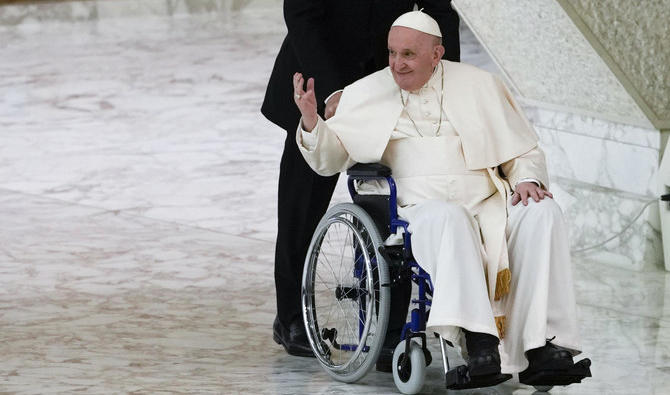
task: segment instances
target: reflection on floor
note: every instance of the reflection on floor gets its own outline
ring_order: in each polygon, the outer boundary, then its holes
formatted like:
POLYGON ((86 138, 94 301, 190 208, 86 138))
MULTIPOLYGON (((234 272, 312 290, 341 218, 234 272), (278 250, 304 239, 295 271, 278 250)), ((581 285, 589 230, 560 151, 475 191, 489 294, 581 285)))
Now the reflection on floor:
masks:
MULTIPOLYGON (((280 11, 260 8, 239 10, 227 23, 208 15, 174 18, 121 18, 73 25, 43 24, 3 29, 0 35, 0 257, 0 392, 57 392, 312 393, 396 393, 391 376, 374 372, 355 385, 334 382, 310 359, 289 357, 270 339, 274 308, 272 256, 275 227, 277 169, 285 135, 257 113, 269 73, 284 32, 280 11)), ((585 355, 593 359, 593 378, 578 386, 555 389, 553 393, 590 394, 670 393, 670 274, 660 272, 633 273, 576 260, 577 289, 585 355)), ((430 366, 425 393, 444 393, 439 363, 430 366)), ((471 393, 533 393, 531 388, 512 383, 471 393)), ((348 200, 343 188, 339 187, 335 200, 348 200)), ((480 55, 464 47, 464 58, 480 55)))

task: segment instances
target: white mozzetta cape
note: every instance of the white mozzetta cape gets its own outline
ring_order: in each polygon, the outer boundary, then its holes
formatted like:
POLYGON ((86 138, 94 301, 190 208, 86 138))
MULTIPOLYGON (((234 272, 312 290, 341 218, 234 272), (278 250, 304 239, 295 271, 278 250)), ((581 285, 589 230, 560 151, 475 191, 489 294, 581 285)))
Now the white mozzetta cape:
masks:
MULTIPOLYGON (((494 75, 470 65, 442 60, 444 68, 444 92, 443 105, 445 113, 461 138, 467 169, 472 170, 492 168, 528 152, 537 145, 537 136, 504 84, 494 75)), ((380 160, 402 110, 400 92, 388 67, 347 86, 344 90, 335 116, 326 122, 330 130, 334 132, 353 161, 363 163, 374 163, 380 160)), ((345 169, 329 168, 328 162, 316 170, 320 174, 334 174, 345 169)))

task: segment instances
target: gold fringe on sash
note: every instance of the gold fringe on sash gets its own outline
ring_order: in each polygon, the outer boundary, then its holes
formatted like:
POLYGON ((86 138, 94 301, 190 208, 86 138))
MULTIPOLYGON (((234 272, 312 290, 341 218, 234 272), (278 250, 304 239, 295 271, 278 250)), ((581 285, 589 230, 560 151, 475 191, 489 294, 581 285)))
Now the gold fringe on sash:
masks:
POLYGON ((502 339, 504 338, 505 334, 506 316, 505 317, 504 315, 495 317, 494 316, 496 325, 498 332, 499 338, 502 339))
POLYGON ((511 273, 509 269, 505 268, 497 273, 497 278, 496 283, 494 300, 500 300, 504 296, 510 291, 511 273))

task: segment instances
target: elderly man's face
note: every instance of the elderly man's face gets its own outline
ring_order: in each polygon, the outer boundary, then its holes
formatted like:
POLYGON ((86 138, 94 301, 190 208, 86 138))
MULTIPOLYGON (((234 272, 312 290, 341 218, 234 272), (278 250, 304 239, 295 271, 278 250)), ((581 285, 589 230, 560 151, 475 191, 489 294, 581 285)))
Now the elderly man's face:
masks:
POLYGON ((390 29, 388 38, 389 60, 389 65, 395 81, 402 89, 409 91, 414 91, 420 89, 430 78, 435 67, 439 62, 441 57, 444 53, 444 48, 439 43, 439 38, 413 29, 400 26, 395 26, 390 29))

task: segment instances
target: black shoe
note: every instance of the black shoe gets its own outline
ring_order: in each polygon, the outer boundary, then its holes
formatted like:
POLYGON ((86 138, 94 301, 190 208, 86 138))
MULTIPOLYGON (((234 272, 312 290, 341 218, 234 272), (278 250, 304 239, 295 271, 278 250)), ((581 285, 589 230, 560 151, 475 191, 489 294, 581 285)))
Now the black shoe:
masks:
POLYGON ((547 385, 551 386, 558 385, 567 385, 581 382, 582 378, 591 377, 590 366, 591 363, 589 359, 584 359, 575 364, 572 355, 569 351, 553 344, 548 340, 544 346, 535 349, 527 350, 526 356, 529 362, 528 368, 519 373, 519 381, 524 384, 531 385, 547 385))
POLYGON ((529 367, 524 372, 528 371, 547 370, 566 370, 574 365, 572 354, 567 350, 555 345, 548 341, 541 347, 529 350, 525 353, 529 363, 529 367))
POLYGON ((313 352, 308 340, 303 323, 301 319, 294 320, 288 328, 281 324, 280 320, 276 317, 273 324, 273 338, 276 343, 282 345, 288 354, 296 356, 307 357, 314 357, 313 352))
POLYGON ((499 375, 501 372, 499 350, 498 352, 499 339, 493 335, 475 332, 471 332, 464 330, 468 354, 468 369, 470 377, 482 376, 499 375))

